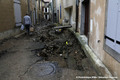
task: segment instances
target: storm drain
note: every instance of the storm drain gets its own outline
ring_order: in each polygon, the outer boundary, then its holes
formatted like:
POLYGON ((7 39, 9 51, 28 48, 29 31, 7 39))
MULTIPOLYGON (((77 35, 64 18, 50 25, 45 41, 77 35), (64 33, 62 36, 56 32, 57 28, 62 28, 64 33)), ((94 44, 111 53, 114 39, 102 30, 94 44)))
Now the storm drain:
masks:
POLYGON ((29 73, 30 76, 37 77, 41 77, 54 74, 56 72, 56 68, 55 64, 47 62, 48 63, 44 62, 46 63, 38 63, 31 67, 31 68, 28 73, 29 73))

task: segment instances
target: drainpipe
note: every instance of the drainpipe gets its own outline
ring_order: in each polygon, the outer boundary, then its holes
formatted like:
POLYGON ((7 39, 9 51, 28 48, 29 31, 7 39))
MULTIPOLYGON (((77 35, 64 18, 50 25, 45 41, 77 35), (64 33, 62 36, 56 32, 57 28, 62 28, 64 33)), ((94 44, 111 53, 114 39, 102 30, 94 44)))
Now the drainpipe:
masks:
POLYGON ((36 17, 35 15, 36 19, 35 17, 36 21, 35 19, 37 25, 38 16, 37 13, 37 0, 35 0, 35 13, 36 17))
POLYGON ((30 16, 30 0, 28 0, 28 13, 30 16))
POLYGON ((40 16, 39 14, 40 18, 40 21, 39 21, 41 25, 41 0, 39 0, 39 6, 40 16))
POLYGON ((39 5, 38 5, 39 7, 39 11, 38 16, 39 14, 38 18, 39 16, 38 21, 39 25, 40 23, 40 0, 38 0, 39 5))
POLYGON ((42 4, 42 0, 40 0, 40 12, 41 10, 40 14, 41 12, 40 19, 40 24, 42 21, 42 14, 43 16, 42 7, 43 7, 42 4))
POLYGON ((53 17, 53 24, 54 22, 54 0, 52 0, 53 4, 52 3, 53 11, 53 15, 52 13, 53 17))
MULTIPOLYGON (((30 10, 30 0, 27 0, 28 1, 28 14, 29 14, 29 16, 31 17, 31 20, 32 20, 32 11, 30 10)), ((32 21, 31 21, 32 22, 32 21)))
POLYGON ((79 17, 78 19, 79 11, 79 0, 76 0, 76 30, 74 31, 79 32, 78 27, 78 21, 79 17))

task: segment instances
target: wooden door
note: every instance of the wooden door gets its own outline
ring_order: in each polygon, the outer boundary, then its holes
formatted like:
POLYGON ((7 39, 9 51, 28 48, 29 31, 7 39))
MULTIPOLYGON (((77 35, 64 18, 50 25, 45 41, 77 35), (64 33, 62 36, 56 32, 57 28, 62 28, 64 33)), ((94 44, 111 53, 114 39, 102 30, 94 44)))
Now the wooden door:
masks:
POLYGON ((90 10, 89 6, 90 8, 89 4, 89 0, 86 0, 85 5, 85 20, 84 29, 84 33, 88 38, 89 30, 89 8, 90 10))

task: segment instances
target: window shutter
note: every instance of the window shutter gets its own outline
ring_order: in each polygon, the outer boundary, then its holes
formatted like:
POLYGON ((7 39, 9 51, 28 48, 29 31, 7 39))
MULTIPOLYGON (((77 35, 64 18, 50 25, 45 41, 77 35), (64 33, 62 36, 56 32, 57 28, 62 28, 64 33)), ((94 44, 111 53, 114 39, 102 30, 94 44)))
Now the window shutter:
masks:
POLYGON ((107 26, 106 31, 107 29, 106 33, 106 37, 105 35, 106 39, 106 45, 107 45, 113 49, 115 49, 115 42, 116 36, 117 24, 116 26, 117 22, 118 8, 118 0, 108 0, 108 6, 107 19, 107 26))
POLYGON ((16 26, 21 26, 21 9, 20 0, 14 0, 14 10, 15 20, 16 26))
POLYGON ((118 15, 117 28, 116 43, 115 49, 119 54, 120 52, 120 0, 119 2, 118 15))

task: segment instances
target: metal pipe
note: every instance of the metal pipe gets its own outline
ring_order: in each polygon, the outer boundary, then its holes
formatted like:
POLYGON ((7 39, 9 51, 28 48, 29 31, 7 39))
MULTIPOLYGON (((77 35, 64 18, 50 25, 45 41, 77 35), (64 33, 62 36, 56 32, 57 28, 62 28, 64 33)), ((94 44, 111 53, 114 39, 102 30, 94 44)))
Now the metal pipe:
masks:
POLYGON ((28 0, 28 13, 30 16, 30 0, 28 0))

